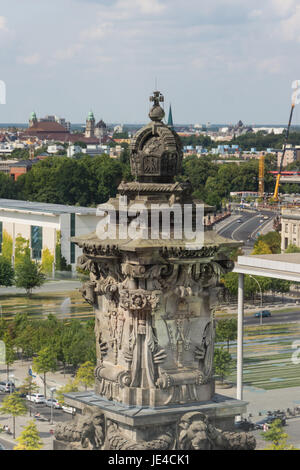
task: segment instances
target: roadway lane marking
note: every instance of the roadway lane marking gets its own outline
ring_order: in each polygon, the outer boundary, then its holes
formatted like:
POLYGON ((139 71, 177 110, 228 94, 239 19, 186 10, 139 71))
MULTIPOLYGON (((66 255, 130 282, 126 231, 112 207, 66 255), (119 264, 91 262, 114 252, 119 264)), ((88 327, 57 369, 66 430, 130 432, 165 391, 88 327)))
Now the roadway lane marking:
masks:
POLYGON ((263 223, 256 229, 254 230, 250 236, 254 241, 255 238, 254 237, 255 233, 259 232, 258 231, 258 230, 262 230, 267 224, 273 221, 274 217, 272 218, 267 220, 263 223))
MULTIPOLYGON (((245 215, 246 217, 246 221, 247 221, 251 220, 251 216, 250 218, 248 217, 247 219, 247 214, 242 214, 242 215, 238 217, 238 219, 229 223, 226 227, 222 228, 219 233, 221 236, 221 232, 226 231, 230 228, 230 226, 238 223, 237 220, 240 219, 244 217, 245 215)), ((240 226, 239 224, 237 228, 241 227, 240 226)))
POLYGON ((240 241, 242 240, 238 240, 234 238, 234 234, 245 225, 257 217, 260 217, 257 215, 253 216, 255 217, 250 217, 249 219, 240 225, 232 232, 231 237, 231 238, 236 241, 240 241))

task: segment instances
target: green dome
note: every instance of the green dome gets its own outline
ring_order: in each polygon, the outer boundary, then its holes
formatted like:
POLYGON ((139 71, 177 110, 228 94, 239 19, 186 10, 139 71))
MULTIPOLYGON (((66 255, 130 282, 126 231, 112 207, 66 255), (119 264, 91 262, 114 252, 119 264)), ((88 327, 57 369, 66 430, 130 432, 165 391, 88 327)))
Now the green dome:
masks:
POLYGON ((88 115, 87 120, 90 121, 95 119, 92 111, 90 111, 88 115))
POLYGON ((35 112, 32 112, 30 116, 30 120, 37 119, 36 114, 35 112))

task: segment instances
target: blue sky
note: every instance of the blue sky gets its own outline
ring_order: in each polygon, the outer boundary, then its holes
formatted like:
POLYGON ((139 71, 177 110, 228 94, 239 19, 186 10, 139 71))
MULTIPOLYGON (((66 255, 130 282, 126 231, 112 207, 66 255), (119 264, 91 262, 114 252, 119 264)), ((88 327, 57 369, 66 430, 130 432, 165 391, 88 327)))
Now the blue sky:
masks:
MULTIPOLYGON (((300 50, 300 2, 296 0, 204 0, 12 0, 0 3, 0 79, 5 81, 7 89, 7 105, 0 105, 0 122, 25 122, 33 109, 39 117, 48 114, 57 114, 74 122, 83 122, 91 108, 97 119, 103 118, 107 122, 146 122, 149 106, 148 98, 155 86, 156 79, 160 90, 164 93, 167 107, 171 101, 175 123, 236 122, 240 119, 247 123, 285 123, 288 119, 292 81, 300 78, 299 54, 300 50)), ((295 123, 300 124, 300 107, 295 114, 295 123)))

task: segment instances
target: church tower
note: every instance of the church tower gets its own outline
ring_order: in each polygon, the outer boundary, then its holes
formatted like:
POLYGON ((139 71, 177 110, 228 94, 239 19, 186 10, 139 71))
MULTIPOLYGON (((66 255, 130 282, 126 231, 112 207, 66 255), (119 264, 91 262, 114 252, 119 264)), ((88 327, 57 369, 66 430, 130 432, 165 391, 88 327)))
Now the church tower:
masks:
POLYGON ((32 112, 29 119, 29 127, 31 127, 37 124, 37 120, 36 113, 34 112, 32 112))
POLYGON ((95 119, 92 111, 90 111, 87 118, 86 123, 85 137, 89 138, 95 136, 94 132, 95 130, 95 119))
POLYGON ((174 129, 173 123, 173 119, 172 112, 171 103, 169 109, 168 121, 167 125, 172 129, 174 129))

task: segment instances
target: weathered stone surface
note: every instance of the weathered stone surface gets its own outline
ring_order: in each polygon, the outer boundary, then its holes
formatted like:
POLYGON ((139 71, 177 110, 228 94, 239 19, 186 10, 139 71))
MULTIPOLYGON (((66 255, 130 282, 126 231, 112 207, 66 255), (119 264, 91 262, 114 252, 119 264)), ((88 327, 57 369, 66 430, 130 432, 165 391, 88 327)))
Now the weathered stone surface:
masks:
MULTIPOLYGON (((212 302, 218 297, 220 276, 232 269, 233 263, 224 256, 223 248, 239 245, 235 242, 227 240, 212 231, 205 231, 202 244, 187 240, 184 234, 179 239, 174 236, 177 223, 175 217, 170 217, 170 231, 167 238, 162 222, 158 219, 158 239, 149 238, 149 226, 138 238, 121 237, 123 209, 119 207, 121 198, 127 197, 131 205, 143 203, 148 222, 157 215, 151 211, 153 201, 160 207, 164 204, 161 215, 176 203, 181 210, 182 217, 184 205, 189 204, 192 209, 191 228, 196 227, 196 205, 199 201, 193 201, 191 183, 174 183, 174 177, 181 170, 182 152, 180 140, 175 131, 162 123, 163 111, 159 104, 162 99, 161 93, 155 92, 152 100, 154 105, 149 114, 152 122, 136 133, 131 145, 131 168, 136 181, 129 183, 121 183, 118 196, 100 207, 108 212, 113 208, 118 224, 118 233, 106 240, 101 240, 95 233, 71 239, 83 249, 83 254, 78 260, 78 267, 90 272, 90 279, 82 286, 82 294, 87 301, 94 306, 97 361, 95 372, 95 395, 127 407, 147 407, 158 415, 161 408, 197 404, 211 401, 214 394, 213 365, 215 328, 212 302)), ((148 425, 144 434, 139 426, 136 432, 132 426, 110 417, 109 412, 105 411, 107 433, 105 446, 117 449, 138 445, 142 448, 156 448, 163 449, 178 445, 177 431, 179 415, 172 418, 168 430, 163 422, 154 431, 148 425)), ((57 432, 57 441, 76 437, 73 445, 91 448, 97 445, 93 433, 95 428, 91 415, 87 422, 79 420, 76 429, 61 426, 57 432)), ((209 426, 198 415, 202 427, 206 427, 207 442, 211 439, 209 426)), ((126 219, 128 225, 138 217, 132 216, 126 219)), ((206 206, 204 212, 210 211, 211 207, 206 206)))
POLYGON ((101 409, 95 407, 85 408, 83 415, 77 418, 73 423, 61 424, 56 427, 55 436, 55 450, 100 450, 104 449, 113 450, 169 450, 173 449, 184 450, 254 450, 256 443, 254 437, 247 433, 225 432, 212 425, 207 416, 201 412, 195 411, 186 413, 171 424, 162 424, 155 426, 136 426, 132 428, 103 416, 101 409))

